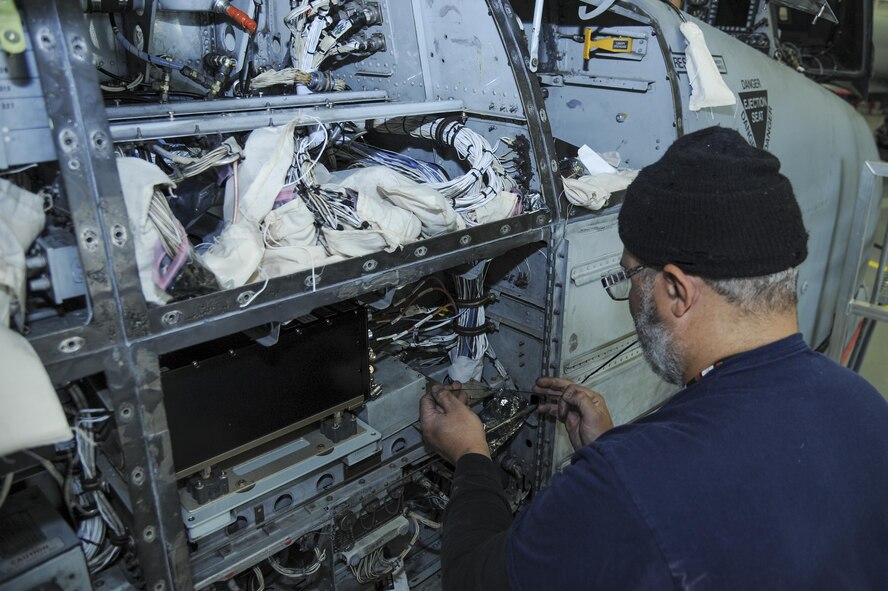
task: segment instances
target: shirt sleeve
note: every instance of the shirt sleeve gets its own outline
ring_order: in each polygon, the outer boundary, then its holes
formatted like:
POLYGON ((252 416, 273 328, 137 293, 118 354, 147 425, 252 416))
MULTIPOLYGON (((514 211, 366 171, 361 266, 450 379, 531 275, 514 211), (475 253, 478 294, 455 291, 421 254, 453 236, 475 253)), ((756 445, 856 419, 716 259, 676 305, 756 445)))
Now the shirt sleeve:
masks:
POLYGON ((466 454, 457 461, 451 488, 450 500, 443 519, 442 546, 441 562, 444 591, 456 590, 465 591, 477 590, 494 591, 507 589, 505 550, 509 527, 512 521, 512 511, 502 488, 499 469, 489 458, 479 454, 466 454))
POLYGON ((574 463, 552 479, 550 486, 537 494, 532 504, 517 517, 511 529, 506 550, 509 588, 513 591, 547 589, 665 589, 674 587, 667 565, 652 533, 630 495, 606 459, 592 446, 586 446, 575 454, 574 463))

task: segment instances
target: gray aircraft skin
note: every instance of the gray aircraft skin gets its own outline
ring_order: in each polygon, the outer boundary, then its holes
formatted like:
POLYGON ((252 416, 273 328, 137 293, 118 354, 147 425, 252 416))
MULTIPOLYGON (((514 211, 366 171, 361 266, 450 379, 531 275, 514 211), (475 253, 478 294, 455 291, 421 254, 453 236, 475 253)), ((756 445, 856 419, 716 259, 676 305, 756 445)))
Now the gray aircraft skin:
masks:
MULTIPOLYGON (((569 459, 572 449, 562 428, 529 413, 529 391, 539 374, 567 377, 603 393, 616 425, 650 412, 677 390, 654 375, 641 356, 628 306, 607 296, 600 278, 618 268, 622 247, 616 230, 621 190, 595 210, 569 203, 560 177, 584 145, 601 154, 617 152, 620 168, 639 169, 654 162, 681 135, 715 125, 731 128, 779 158, 798 199, 810 237, 799 281, 799 326, 808 344, 840 352, 849 334, 833 335, 837 308, 855 291, 845 258, 872 238, 872 224, 851 232, 861 186, 880 196, 880 182, 863 172, 879 156, 865 119, 834 93, 773 57, 778 46, 765 2, 744 3, 734 25, 715 27, 716 3, 691 15, 658 0, 618 0, 601 9, 587 0, 565 2, 418 0, 84 0, 18 2, 27 49, 0 52, 4 142, 0 143, 0 171, 11 184, 52 197, 42 237, 27 252, 30 271, 24 330, 72 417, 84 412, 79 396, 114 418, 96 438, 100 487, 126 531, 121 537, 103 512, 74 518, 104 532, 101 543, 64 567, 87 573, 95 589, 293 589, 438 589, 440 525, 453 469, 424 446, 418 428, 418 399, 432 382, 468 375, 510 498, 518 512, 569 459), (315 216, 310 245, 325 258, 277 274, 251 268, 239 281, 193 270, 237 218, 231 217, 276 152, 255 156, 246 140, 289 126, 287 184, 315 216), (437 187, 453 225, 435 232, 424 218, 421 235, 369 251, 333 250, 344 226, 357 233, 376 230, 356 203, 375 187, 336 193, 346 214, 326 213, 312 197, 326 181, 306 182, 322 168, 336 180, 353 173, 356 145, 399 174, 453 180, 476 174, 452 193, 428 179, 410 183, 437 187), (193 277, 175 279, 156 292, 140 279, 138 238, 157 217, 128 217, 124 200, 135 178, 117 173, 122 156, 177 181, 159 193, 190 242, 193 277), (696 23, 734 104, 690 111, 692 86, 682 22, 696 23), (288 67, 309 73, 322 53, 315 77, 260 85, 288 67), (507 213, 491 216, 479 204, 494 196, 515 201, 507 213), (495 153, 494 164, 477 165, 479 145, 495 153), (247 151, 212 156, 227 139, 247 151), (584 56, 586 34, 599 45, 584 56), (191 165, 204 158, 215 159, 201 171, 191 165)), ((34 565, 0 578, 0 591, 39 584, 53 574, 34 565)), ((269 218, 249 220, 267 257, 269 218)), ((25 475, 15 489, 52 488, 52 480, 25 475)), ((162 274, 172 264, 158 248, 155 263, 162 274)), ((64 456, 53 456, 59 470, 71 468, 64 456)))

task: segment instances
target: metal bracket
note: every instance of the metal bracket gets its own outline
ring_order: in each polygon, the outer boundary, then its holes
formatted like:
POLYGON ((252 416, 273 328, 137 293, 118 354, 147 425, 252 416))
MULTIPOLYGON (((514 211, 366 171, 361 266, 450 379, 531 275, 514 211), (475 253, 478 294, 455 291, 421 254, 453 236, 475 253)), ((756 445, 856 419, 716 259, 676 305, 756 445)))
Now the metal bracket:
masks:
POLYGON ((257 343, 266 347, 271 347, 277 344, 280 335, 281 323, 275 321, 262 326, 245 330, 244 333, 251 338, 257 343))
MULTIPOLYGON (((869 244, 868 238, 874 231, 880 214, 881 186, 880 178, 888 177, 888 162, 866 162, 863 168, 851 227, 849 244, 845 256, 833 324, 828 351, 828 356, 839 362, 849 337, 850 320, 853 316, 875 321, 888 321, 888 310, 879 305, 879 289, 885 277, 885 267, 888 262, 888 248, 882 250, 878 268, 868 302, 859 300, 855 297, 869 244)), ((888 239, 888 228, 886 234, 884 239, 888 239)))

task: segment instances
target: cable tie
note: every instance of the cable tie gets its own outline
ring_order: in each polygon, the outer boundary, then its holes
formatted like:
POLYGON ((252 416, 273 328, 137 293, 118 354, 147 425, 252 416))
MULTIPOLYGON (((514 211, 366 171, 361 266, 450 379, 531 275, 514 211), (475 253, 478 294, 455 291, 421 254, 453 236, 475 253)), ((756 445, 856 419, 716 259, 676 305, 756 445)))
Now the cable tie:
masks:
POLYGON ((434 138, 437 143, 450 145, 444 139, 444 134, 447 127, 452 123, 459 125, 459 117, 456 115, 450 115, 437 121, 438 125, 435 129, 434 134, 434 138))
POLYGON ((92 546, 99 547, 99 543, 93 540, 86 537, 78 536, 78 539, 82 542, 84 542, 92 546))
POLYGON ((450 145, 455 145, 456 137, 465 125, 456 121, 451 129, 451 134, 449 139, 447 143, 450 145))
POLYGON ((97 473, 95 477, 91 479, 85 478, 81 479, 81 484, 84 492, 90 492, 102 489, 103 482, 98 473, 97 473))
POLYGON ((99 515, 98 507, 94 504, 91 503, 86 505, 82 506, 75 504, 74 507, 74 512, 79 516, 85 519, 95 517, 99 515))
POLYGON ((496 297, 492 292, 488 292, 480 297, 468 300, 456 299, 455 302, 458 308, 475 308, 482 307, 488 304, 494 303, 496 301, 496 297))
POLYGON ((485 324, 477 327, 464 327, 457 324, 453 326, 453 330, 457 335, 473 337, 481 336, 495 331, 495 325, 491 322, 486 322, 485 324))
POLYGON ((111 544, 115 546, 122 547, 126 547, 130 545, 131 540, 130 536, 125 533, 121 535, 116 535, 111 529, 106 533, 106 537, 111 544))

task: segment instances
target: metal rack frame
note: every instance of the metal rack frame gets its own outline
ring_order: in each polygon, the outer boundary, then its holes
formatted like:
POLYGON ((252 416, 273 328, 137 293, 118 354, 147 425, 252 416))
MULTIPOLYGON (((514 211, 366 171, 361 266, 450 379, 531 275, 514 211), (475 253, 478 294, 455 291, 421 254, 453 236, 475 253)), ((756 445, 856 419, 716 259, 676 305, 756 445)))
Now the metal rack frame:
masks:
MULTIPOLYGON (((541 91, 526 66, 527 51, 510 6, 502 0, 488 0, 488 7, 504 43, 525 109, 529 139, 536 158, 541 190, 552 209, 419 242, 399 253, 379 253, 342 262, 313 277, 311 271, 274 279, 248 309, 241 309, 238 296, 254 288, 247 286, 150 309, 143 298, 113 147, 114 140, 143 138, 147 124, 127 119, 126 108, 95 109, 102 99, 79 3, 32 0, 22 5, 46 101, 62 180, 71 210, 91 309, 89 316, 63 324, 34 325, 29 339, 57 385, 102 372, 107 378, 106 404, 113 409, 125 461, 123 472, 131 500, 136 550, 147 588, 153 591, 193 588, 190 558, 182 522, 160 380, 159 354, 271 322, 296 317, 323 305, 352 298, 366 292, 414 281, 425 275, 474 259, 493 257, 524 244, 551 241, 554 220, 560 217, 555 151, 541 91)), ((421 103, 406 109, 394 103, 358 105, 350 100, 345 109, 324 111, 330 120, 459 110, 458 100, 421 103)), ((240 118, 236 125, 291 119, 301 104, 265 99, 258 109, 240 118)), ((185 119, 168 121, 158 133, 185 131, 194 116, 184 113, 185 119)), ((547 276, 552 300, 557 302, 553 255, 547 276)), ((371 94, 346 99, 377 101, 385 98, 371 94)), ((543 371, 547 371, 553 351, 547 345, 543 371)), ((546 319, 546 344, 552 336, 552 318, 546 319)), ((540 429, 541 441, 551 440, 550 428, 540 429)))
MULTIPOLYGON (((879 302, 880 288, 885 278, 885 268, 888 263, 888 248, 883 248, 873 283, 869 293, 869 302, 856 298, 861 277, 871 244, 869 239, 875 231, 879 220, 881 197, 881 179, 888 177, 888 162, 866 162, 861 173, 857 198, 842 273, 828 351, 828 355, 839 363, 849 338, 849 330, 852 318, 860 317, 868 321, 888 321, 888 310, 879 302)), ((887 229, 883 238, 883 245, 888 237, 887 229)), ((858 357, 862 357, 863 351, 858 351, 858 357)))

